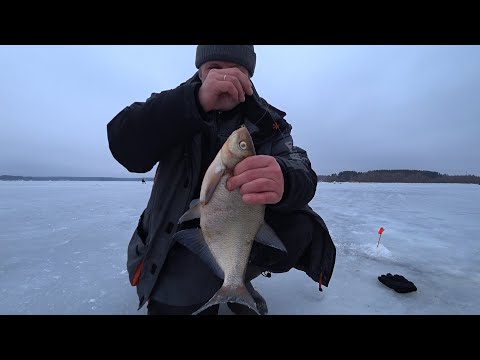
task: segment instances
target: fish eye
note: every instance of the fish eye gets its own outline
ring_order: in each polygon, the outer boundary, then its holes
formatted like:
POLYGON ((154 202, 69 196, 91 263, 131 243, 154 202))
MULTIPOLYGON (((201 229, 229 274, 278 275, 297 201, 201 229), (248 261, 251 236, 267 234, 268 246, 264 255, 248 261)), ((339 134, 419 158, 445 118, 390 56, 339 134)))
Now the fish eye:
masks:
POLYGON ((240 149, 245 150, 246 150, 247 146, 246 142, 242 141, 239 143, 239 145, 240 149))

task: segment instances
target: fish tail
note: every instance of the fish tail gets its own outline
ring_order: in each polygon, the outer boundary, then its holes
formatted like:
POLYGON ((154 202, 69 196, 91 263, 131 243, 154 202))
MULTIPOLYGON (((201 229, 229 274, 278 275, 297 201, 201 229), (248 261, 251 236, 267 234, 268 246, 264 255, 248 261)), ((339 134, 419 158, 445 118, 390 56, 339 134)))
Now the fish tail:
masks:
POLYGON ((234 286, 222 286, 215 294, 211 299, 200 308, 191 315, 196 315, 203 311, 209 307, 217 304, 228 303, 238 303, 244 305, 248 307, 260 315, 260 313, 257 308, 255 301, 244 284, 234 286))

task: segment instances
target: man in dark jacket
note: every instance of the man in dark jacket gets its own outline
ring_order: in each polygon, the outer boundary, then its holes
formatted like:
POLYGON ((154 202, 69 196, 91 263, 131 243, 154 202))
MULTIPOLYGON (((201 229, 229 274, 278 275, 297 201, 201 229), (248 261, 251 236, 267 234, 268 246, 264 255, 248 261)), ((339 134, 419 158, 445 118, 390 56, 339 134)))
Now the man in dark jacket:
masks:
MULTIPOLYGON (((131 284, 136 287, 141 307, 148 301, 148 314, 190 314, 201 307, 220 287, 222 282, 198 256, 180 244, 172 241, 173 235, 181 229, 200 226, 195 220, 178 225, 177 221, 188 208, 191 201, 199 197, 201 183, 206 170, 229 135, 241 125, 245 125, 252 136, 257 153, 238 164, 227 184, 229 191, 239 187, 244 202, 251 204, 266 204, 265 220, 275 231, 287 249, 287 254, 254 242, 246 275, 247 286, 262 314, 269 312, 265 300, 252 286, 251 281, 263 272, 286 272, 293 268, 303 271, 321 287, 328 286, 334 267, 336 250, 325 223, 308 205, 316 191, 317 177, 311 166, 306 151, 294 145, 291 135, 291 126, 284 118, 286 114, 272 106, 259 96, 251 80, 257 60, 253 45, 199 45, 196 51, 195 64, 198 70, 193 77, 174 89, 152 94, 145 102, 136 102, 122 110, 106 125, 110 149, 116 160, 131 172, 141 173, 148 172, 158 163, 150 199, 129 242, 127 267, 131 284)), ((228 304, 232 311, 239 314, 251 313, 242 304, 228 304)), ((218 313, 218 305, 205 310, 203 314, 218 313)))

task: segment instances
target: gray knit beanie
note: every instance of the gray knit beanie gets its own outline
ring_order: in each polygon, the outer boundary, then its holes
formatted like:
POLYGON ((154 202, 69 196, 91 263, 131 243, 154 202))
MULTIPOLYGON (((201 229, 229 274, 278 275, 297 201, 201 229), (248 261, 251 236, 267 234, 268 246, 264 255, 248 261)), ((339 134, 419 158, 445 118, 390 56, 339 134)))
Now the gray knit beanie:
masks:
POLYGON ((206 62, 215 60, 232 62, 244 66, 249 72, 251 78, 254 73, 256 62, 256 56, 253 45, 197 45, 195 64, 197 69, 206 62))

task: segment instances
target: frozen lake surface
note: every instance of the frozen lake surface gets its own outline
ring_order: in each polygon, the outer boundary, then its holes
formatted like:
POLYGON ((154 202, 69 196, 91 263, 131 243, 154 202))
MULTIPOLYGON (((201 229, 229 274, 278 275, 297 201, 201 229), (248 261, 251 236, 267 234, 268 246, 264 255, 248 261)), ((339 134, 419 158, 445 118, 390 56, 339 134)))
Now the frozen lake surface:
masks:
MULTIPOLYGON (((480 186, 463 184, 390 184, 318 183, 316 196, 310 204, 325 220, 337 248, 336 266, 329 286, 319 293, 318 285, 303 273, 295 270, 267 278, 260 276, 253 283, 267 300, 270 314, 382 314, 480 314, 480 186), (380 283, 376 277, 388 273, 401 274, 416 284, 418 291, 400 295, 380 283), (377 249, 378 230, 381 226, 386 228, 377 249)), ((152 183, 120 182, 0 181, 0 314, 146 314, 146 306, 137 312, 138 299, 134 288, 130 286, 125 266, 128 241, 148 200, 152 183)), ((221 314, 230 314, 226 308, 222 308, 221 314)))

